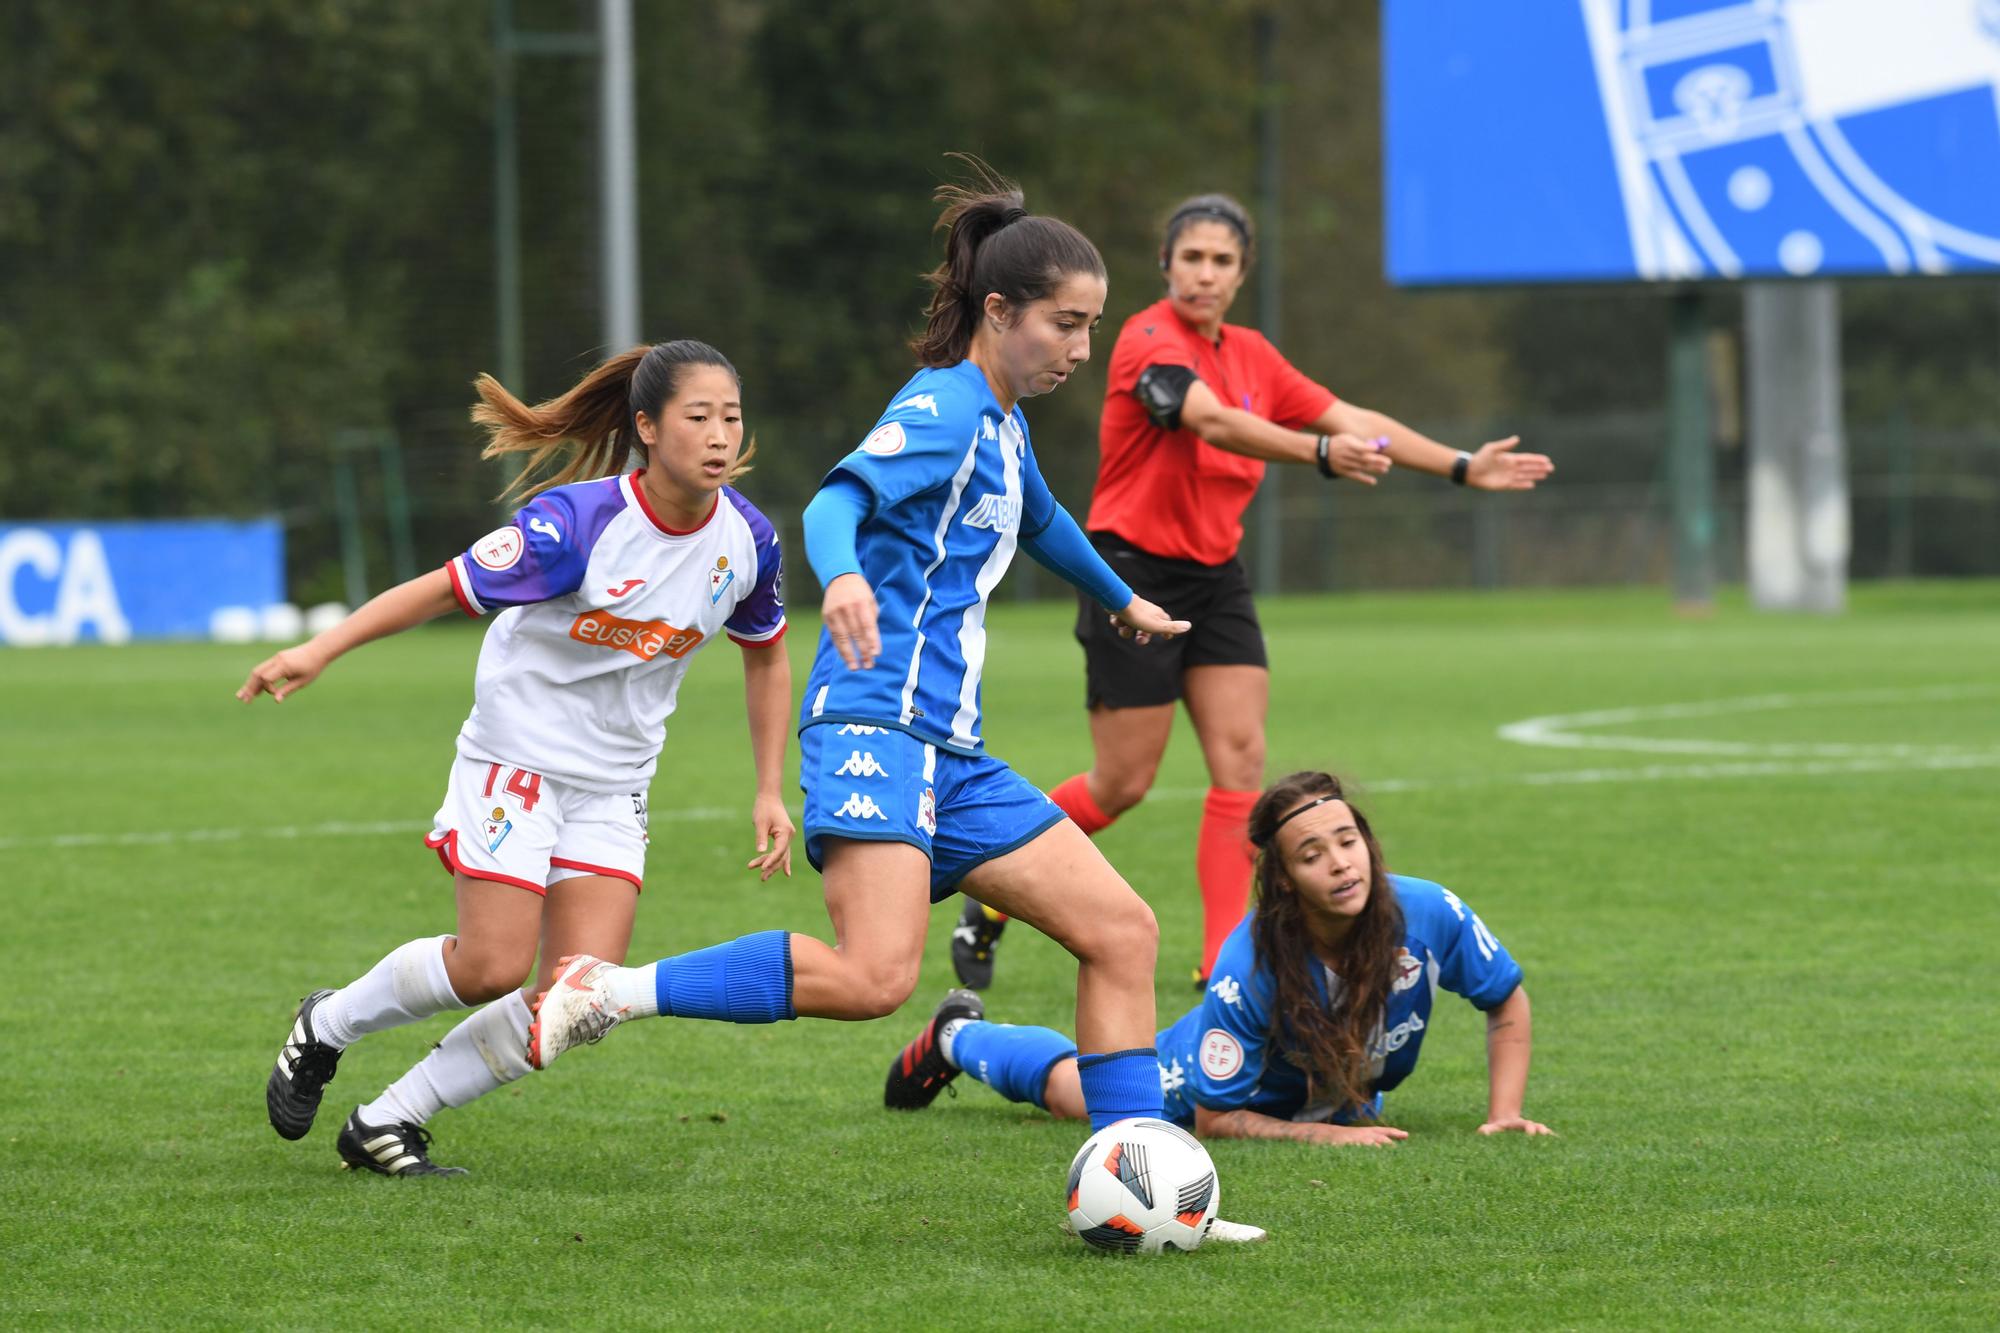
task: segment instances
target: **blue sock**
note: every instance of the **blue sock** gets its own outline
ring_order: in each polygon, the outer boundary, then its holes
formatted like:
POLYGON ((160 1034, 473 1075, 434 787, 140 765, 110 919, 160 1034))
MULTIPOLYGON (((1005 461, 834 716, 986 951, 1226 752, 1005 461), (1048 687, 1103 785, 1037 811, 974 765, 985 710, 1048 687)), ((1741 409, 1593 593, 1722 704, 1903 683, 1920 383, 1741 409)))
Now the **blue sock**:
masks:
POLYGON ((776 930, 747 935, 723 944, 661 960, 656 966, 655 985, 660 1015, 718 1020, 739 1023, 766 1023, 795 1018, 789 932, 776 930))
POLYGON ((952 1043, 952 1060, 959 1068, 1012 1102, 1027 1102, 1046 1110, 1044 1095, 1050 1069, 1059 1061, 1076 1055, 1076 1048, 1067 1036, 1046 1027, 1006 1025, 983 1021, 968 1021, 956 1031, 952 1043))
POLYGON ((1127 1117, 1162 1117, 1163 1099, 1156 1048, 1136 1048, 1114 1052, 1079 1055, 1077 1061, 1083 1095, 1093 1132, 1127 1117))

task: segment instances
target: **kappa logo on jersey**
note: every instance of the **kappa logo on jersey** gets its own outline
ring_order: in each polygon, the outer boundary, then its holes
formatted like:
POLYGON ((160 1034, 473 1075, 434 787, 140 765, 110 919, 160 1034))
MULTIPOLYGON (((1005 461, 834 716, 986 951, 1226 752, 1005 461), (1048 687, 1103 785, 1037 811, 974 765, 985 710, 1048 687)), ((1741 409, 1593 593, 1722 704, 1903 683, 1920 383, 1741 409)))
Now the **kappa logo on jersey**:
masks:
POLYGON ((875 819, 887 821, 888 816, 870 797, 857 792, 851 792, 845 803, 835 811, 836 815, 842 817, 875 819))
POLYGON ((990 440, 997 440, 998 434, 992 418, 982 418, 982 430, 983 438, 990 440))
POLYGON ((927 410, 934 418, 940 416, 934 395, 925 393, 916 395, 895 404, 889 410, 893 412, 908 407, 927 410))
POLYGON ((1423 974, 1423 964, 1405 949, 1399 949, 1393 968, 1392 993, 1399 993, 1409 989, 1417 984, 1423 974))
POLYGON ((728 556, 718 556, 715 566, 709 573, 709 580, 711 591, 711 605, 718 603, 723 594, 735 579, 735 571, 730 568, 728 556))
POLYGON ((500 571, 510 568, 517 563, 525 549, 525 541, 519 526, 510 525, 491 532, 473 544, 470 551, 476 562, 486 569, 500 571))
POLYGON ((482 830, 488 845, 490 852, 496 852, 511 830, 512 824, 503 807, 494 806, 489 816, 482 824, 482 830))
POLYGON ((1000 533, 1017 527, 1021 511, 1021 501, 1018 497, 990 494, 983 495, 961 522, 965 525, 974 528, 986 528, 1000 533))
POLYGON ((853 750, 849 757, 836 771, 837 775, 867 778, 882 776, 888 772, 875 758, 871 752, 864 753, 859 750, 853 750))
POLYGON ((862 443, 861 450, 870 455, 884 457, 893 455, 901 451, 905 444, 905 434, 900 423, 888 422, 875 429, 862 443))
POLYGON ((872 736, 886 734, 886 729, 878 726, 851 723, 844 724, 837 728, 835 735, 840 736, 872 736))
POLYGON ((530 518, 529 526, 530 530, 546 536, 551 540, 559 543, 561 539, 561 533, 553 524, 539 517, 530 518))
POLYGON ((694 650, 705 638, 702 631, 695 629, 679 629, 664 621, 643 621, 623 619, 599 608, 579 615, 569 630, 570 637, 580 642, 627 652, 648 663, 663 654, 677 660, 694 650))
POLYGON ((936 806, 934 789, 927 787, 920 796, 917 814, 917 825, 928 835, 934 836, 936 831, 936 806))
POLYGON ((614 599, 621 599, 646 583, 646 579, 627 579, 617 586, 607 589, 607 594, 614 599))
POLYGON ((1178 1092, 1185 1085, 1186 1079, 1185 1071, 1176 1056, 1169 1065, 1164 1064, 1159 1067, 1162 1096, 1170 1096, 1178 1092))
POLYGON ((1242 1005, 1241 985, 1231 975, 1226 975, 1208 989, 1225 1004, 1238 1007, 1242 1005))
POLYGON ((1203 1071, 1215 1080, 1227 1079, 1237 1073, 1243 1066, 1244 1054, 1242 1046, 1234 1036, 1221 1028, 1211 1028, 1204 1033, 1199 1050, 1199 1058, 1203 1071))

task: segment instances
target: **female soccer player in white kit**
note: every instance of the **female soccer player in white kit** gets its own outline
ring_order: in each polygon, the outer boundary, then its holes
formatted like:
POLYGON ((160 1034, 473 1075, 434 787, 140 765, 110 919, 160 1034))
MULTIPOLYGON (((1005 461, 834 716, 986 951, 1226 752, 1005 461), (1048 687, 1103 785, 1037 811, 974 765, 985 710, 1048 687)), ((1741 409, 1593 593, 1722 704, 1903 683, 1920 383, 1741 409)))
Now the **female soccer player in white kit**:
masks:
POLYGON ((681 680, 695 651, 724 632, 742 648, 757 787, 752 809, 762 877, 789 868, 794 829, 779 793, 791 699, 782 597, 780 551, 770 522, 726 482, 744 470, 741 389, 733 365, 710 345, 686 339, 633 349, 600 365, 562 397, 528 408, 486 375, 473 416, 490 434, 486 455, 529 451, 528 473, 570 447, 576 452, 514 518, 441 569, 383 593, 326 633, 260 663, 237 694, 246 703, 267 690, 280 703, 349 649, 449 612, 496 617, 480 649, 473 709, 460 731, 446 796, 427 841, 455 877, 458 932, 404 943, 351 984, 305 997, 266 1088, 271 1125, 287 1140, 306 1135, 343 1049, 363 1035, 484 1003, 405 1076, 347 1118, 336 1147, 346 1164, 390 1175, 459 1174, 429 1161, 427 1120, 444 1106, 460 1106, 529 1072, 530 1009, 521 988, 541 955, 540 987, 552 981, 556 959, 580 951, 621 959, 629 943, 645 859, 648 792, 681 680), (648 465, 618 474, 635 440, 648 465))

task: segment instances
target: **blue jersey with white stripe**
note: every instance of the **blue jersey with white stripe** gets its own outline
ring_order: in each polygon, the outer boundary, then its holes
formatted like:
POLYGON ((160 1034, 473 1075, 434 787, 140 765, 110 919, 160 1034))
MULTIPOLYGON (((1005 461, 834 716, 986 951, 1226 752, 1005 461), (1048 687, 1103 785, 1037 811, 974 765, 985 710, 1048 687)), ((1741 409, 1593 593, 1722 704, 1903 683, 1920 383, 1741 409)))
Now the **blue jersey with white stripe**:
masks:
POLYGON ((1023 538, 1036 536, 1053 521, 1058 507, 1035 462, 1021 411, 1003 412, 978 365, 962 362, 950 367, 921 370, 898 392, 870 435, 829 474, 856 479, 874 498, 856 540, 863 573, 877 600, 882 652, 871 669, 848 671, 824 629, 804 696, 802 726, 820 721, 864 723, 899 728, 959 754, 982 753, 980 689, 985 655, 987 602, 1023 538))
MULTIPOLYGON (((1346 1120, 1353 1109, 1309 1102, 1308 1078, 1275 1041, 1276 981, 1271 968, 1255 955, 1251 916, 1246 916, 1225 942, 1212 971, 1212 981, 1202 1002, 1157 1037, 1169 1114, 1191 1118, 1196 1103, 1217 1111, 1244 1108, 1275 1117, 1299 1120, 1346 1120)), ((1399 1085, 1414 1069, 1439 989, 1459 994, 1483 1011, 1499 1006, 1521 983, 1523 971, 1475 913, 1451 891, 1433 882, 1392 874, 1388 878, 1403 913, 1405 932, 1383 1018, 1370 1043, 1371 1090, 1379 1094, 1399 1085)), ((1328 1003, 1340 982, 1323 967, 1313 979, 1323 1002, 1328 1003)))

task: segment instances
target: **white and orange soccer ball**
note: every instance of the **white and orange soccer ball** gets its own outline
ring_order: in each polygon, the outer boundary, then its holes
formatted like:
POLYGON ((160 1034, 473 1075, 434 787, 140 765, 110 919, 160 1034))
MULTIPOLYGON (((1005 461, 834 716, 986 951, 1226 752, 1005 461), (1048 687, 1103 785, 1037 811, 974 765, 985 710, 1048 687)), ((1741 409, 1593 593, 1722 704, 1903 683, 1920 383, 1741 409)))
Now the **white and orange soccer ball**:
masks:
POLYGON ((1068 1173, 1067 1198, 1069 1225, 1077 1236, 1091 1246, 1124 1253, 1157 1253, 1164 1250, 1193 1251, 1204 1241, 1215 1218, 1220 1198, 1216 1170, 1208 1152, 1194 1136, 1165 1120, 1135 1117, 1117 1122, 1094 1134, 1076 1155, 1068 1173))

